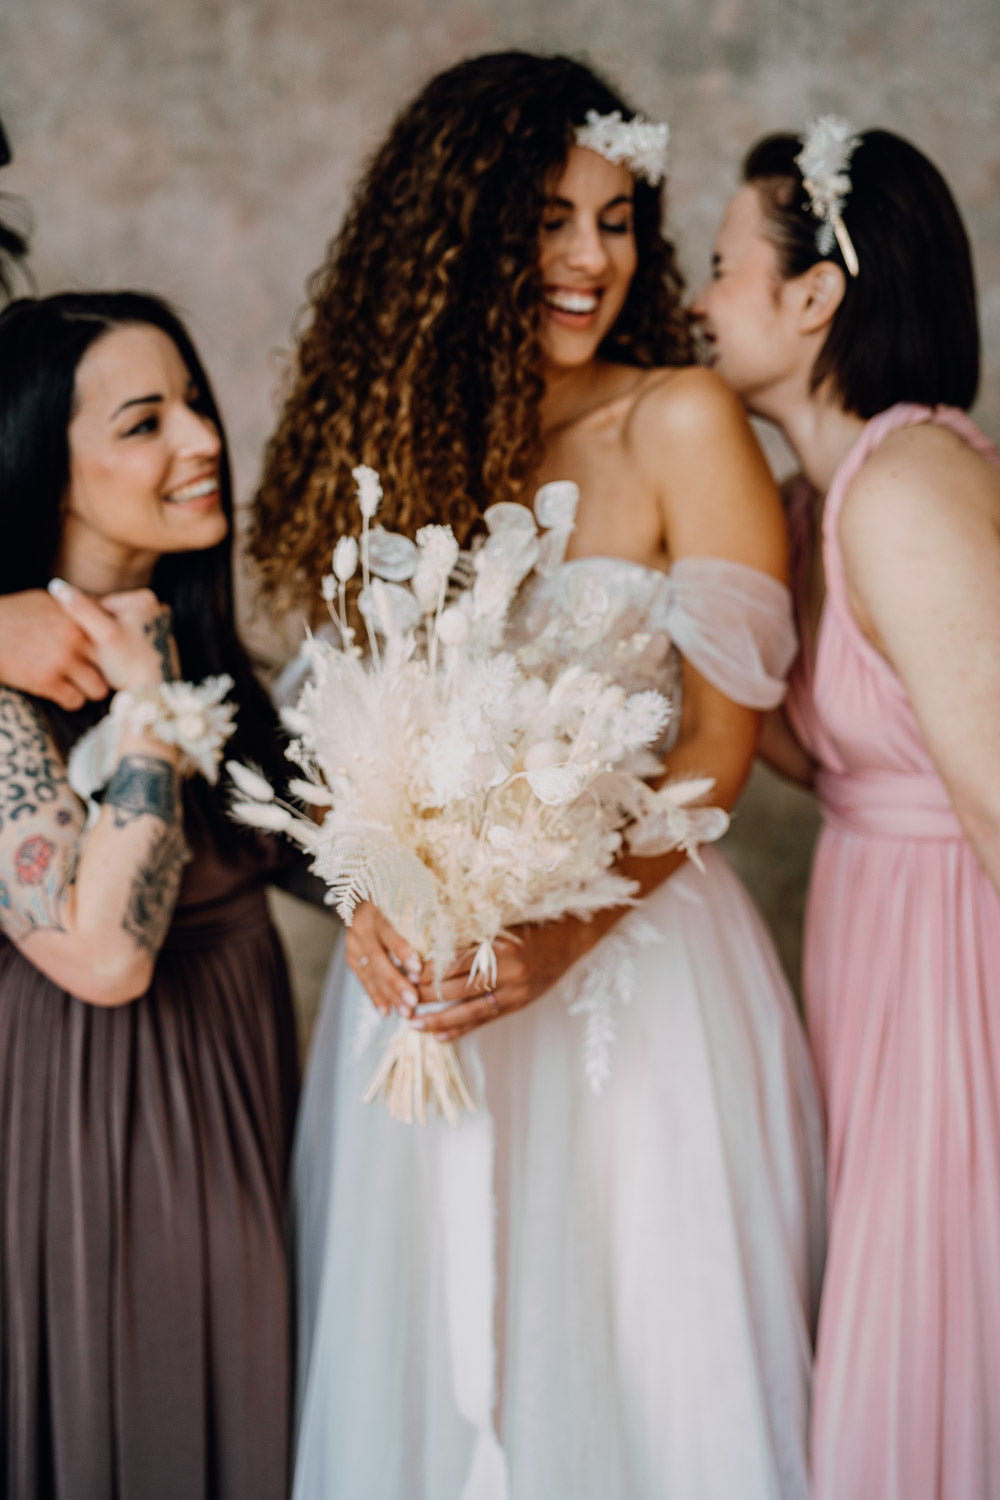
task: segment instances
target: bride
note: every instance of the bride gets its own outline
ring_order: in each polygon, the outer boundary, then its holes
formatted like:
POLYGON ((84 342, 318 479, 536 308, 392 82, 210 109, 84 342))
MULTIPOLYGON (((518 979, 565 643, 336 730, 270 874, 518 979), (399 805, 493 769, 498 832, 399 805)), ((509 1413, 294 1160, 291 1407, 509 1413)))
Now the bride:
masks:
MULTIPOLYGON (((333 964, 309 1070, 294 1168, 301 1305, 296 1493, 300 1500, 495 1500, 635 1500, 806 1497, 805 1445, 814 1313, 823 1251, 821 1131, 808 1058, 793 1005, 759 917, 722 857, 706 848, 702 873, 681 853, 622 862, 644 892, 638 907, 523 929, 501 946, 494 986, 469 985, 468 958, 438 987, 381 912, 361 907, 333 964), (360 1100, 379 1050, 358 1053, 372 1001, 392 1028, 397 1015, 459 1042, 480 1106, 459 1125, 406 1126, 360 1100), (618 1001, 610 1080, 596 1096, 585 1083, 575 999, 597 987, 618 1001)), ((664 128, 647 126, 589 70, 564 58, 506 54, 474 58, 435 78, 400 117, 373 163, 314 288, 312 315, 258 500, 252 546, 276 598, 319 580, 338 534, 354 529, 351 465, 364 460, 383 474, 385 525, 410 532, 436 518, 467 534, 488 502, 527 499, 547 479, 575 480, 581 496, 567 567, 529 596, 516 628, 531 635, 566 611, 572 577, 598 580, 611 608, 596 639, 556 632, 562 651, 631 682, 655 680, 680 698, 679 725, 666 762, 670 777, 714 776, 713 802, 730 807, 750 767, 760 711, 779 702, 792 652, 782 515, 768 471, 738 403, 712 372, 692 368, 672 249, 659 233, 664 128)))

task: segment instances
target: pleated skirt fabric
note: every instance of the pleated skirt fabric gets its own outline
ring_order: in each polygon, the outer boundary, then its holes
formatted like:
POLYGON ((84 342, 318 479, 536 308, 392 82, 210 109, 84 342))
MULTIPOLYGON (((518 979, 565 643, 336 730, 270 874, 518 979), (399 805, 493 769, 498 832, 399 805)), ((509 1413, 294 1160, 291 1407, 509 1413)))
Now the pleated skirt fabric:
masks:
POLYGON ((285 1175, 296 1087, 295 1042, 285 964, 259 888, 201 906, 174 925, 147 996, 121 1008, 98 1009, 56 988, 6 942, 0 942, 0 1490, 14 1500, 277 1500, 287 1492, 290 1363, 290 1301, 285 1242, 285 1175))
POLYGON ((813 1460, 817 1500, 990 1500, 1000 1494, 1000 900, 965 840, 879 838, 828 827, 821 837, 811 886, 806 945, 807 1019, 828 1113, 831 1236, 821 1312, 813 1433, 813 1460))

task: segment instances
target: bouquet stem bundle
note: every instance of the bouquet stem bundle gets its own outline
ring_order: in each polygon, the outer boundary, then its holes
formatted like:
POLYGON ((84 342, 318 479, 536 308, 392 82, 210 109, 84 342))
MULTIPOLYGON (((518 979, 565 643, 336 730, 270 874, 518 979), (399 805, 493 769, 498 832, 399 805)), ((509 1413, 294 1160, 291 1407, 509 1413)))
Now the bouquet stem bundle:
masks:
POLYGON ((363 1102, 371 1103, 382 1093, 392 1116, 406 1123, 426 1123, 429 1105, 444 1116, 450 1125, 457 1127, 461 1111, 475 1112, 475 1105, 463 1075, 455 1046, 402 1023, 397 1029, 363 1095, 363 1102))

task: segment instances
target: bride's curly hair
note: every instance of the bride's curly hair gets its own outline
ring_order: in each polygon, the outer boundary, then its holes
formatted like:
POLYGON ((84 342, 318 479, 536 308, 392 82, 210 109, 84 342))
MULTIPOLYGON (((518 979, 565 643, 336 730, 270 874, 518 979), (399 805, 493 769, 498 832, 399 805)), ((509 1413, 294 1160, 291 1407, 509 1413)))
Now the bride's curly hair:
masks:
MULTIPOLYGON (((636 112, 585 65, 566 57, 510 52, 474 57, 436 76, 398 117, 356 191, 345 221, 309 286, 309 315, 289 377, 282 419, 268 447, 249 540, 265 594, 284 603, 316 598, 337 537, 358 528, 352 467, 362 462, 380 471, 385 494, 379 520, 410 535, 430 520, 448 521, 464 543, 488 503, 521 499, 540 458, 539 402, 543 389, 539 328, 538 242, 547 192, 588 110, 636 112)), ((633 199, 638 266, 625 306, 601 351, 602 356, 641 367, 687 363, 691 357, 689 328, 681 306, 683 286, 672 244, 661 235, 661 191, 638 178, 633 199)))

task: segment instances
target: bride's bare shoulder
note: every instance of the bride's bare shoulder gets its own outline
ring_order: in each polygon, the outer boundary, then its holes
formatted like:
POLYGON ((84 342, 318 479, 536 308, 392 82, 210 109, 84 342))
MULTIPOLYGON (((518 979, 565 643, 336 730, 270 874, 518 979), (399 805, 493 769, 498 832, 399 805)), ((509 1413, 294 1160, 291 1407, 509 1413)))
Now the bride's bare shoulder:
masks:
POLYGON ((702 366, 651 369, 636 390, 630 414, 630 421, 637 437, 668 438, 672 444, 722 439, 727 434, 742 434, 749 428, 742 402, 715 372, 702 366))
POLYGON ((678 369, 655 371, 638 392, 630 414, 626 438, 636 472, 645 478, 658 503, 664 531, 674 555, 699 551, 730 557, 784 576, 784 522, 777 488, 740 400, 714 371, 696 366, 678 369))

